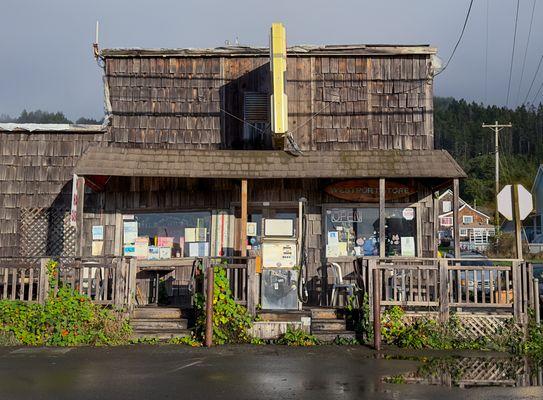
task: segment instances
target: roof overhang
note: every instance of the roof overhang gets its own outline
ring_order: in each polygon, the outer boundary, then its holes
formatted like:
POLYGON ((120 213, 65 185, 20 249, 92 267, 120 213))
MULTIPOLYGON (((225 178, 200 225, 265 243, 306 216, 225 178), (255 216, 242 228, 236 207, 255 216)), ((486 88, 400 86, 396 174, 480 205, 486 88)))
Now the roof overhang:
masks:
POLYGON ((465 178, 466 174, 447 151, 441 150, 385 150, 307 151, 299 156, 293 156, 283 151, 215 150, 186 150, 108 147, 93 146, 89 148, 81 158, 75 168, 75 173, 80 175, 111 176, 167 177, 245 179, 299 178, 465 178))

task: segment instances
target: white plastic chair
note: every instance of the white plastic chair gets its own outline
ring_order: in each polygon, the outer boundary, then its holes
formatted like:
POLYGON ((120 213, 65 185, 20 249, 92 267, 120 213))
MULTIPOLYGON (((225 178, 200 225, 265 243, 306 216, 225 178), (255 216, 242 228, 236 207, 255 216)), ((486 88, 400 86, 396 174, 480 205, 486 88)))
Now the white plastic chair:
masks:
MULTIPOLYGON (((334 262, 328 263, 331 268, 334 280, 332 288, 331 301, 331 305, 333 308, 336 304, 336 301, 339 297, 341 290, 344 290, 346 295, 350 296, 355 295, 358 289, 357 285, 354 283, 345 283, 343 280, 342 270, 340 265, 334 262)), ((355 298, 356 305, 358 308, 358 300, 359 299, 355 298)))

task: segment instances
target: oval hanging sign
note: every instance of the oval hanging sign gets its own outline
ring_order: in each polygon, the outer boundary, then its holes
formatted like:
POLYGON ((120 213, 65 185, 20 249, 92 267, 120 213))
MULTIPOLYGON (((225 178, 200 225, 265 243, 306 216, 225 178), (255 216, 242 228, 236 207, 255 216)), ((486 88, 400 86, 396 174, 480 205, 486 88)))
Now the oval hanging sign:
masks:
MULTIPOLYGON (((379 202, 379 181, 374 179, 358 179, 356 180, 351 180, 334 183, 325 188, 325 192, 332 196, 337 198, 354 202, 379 202)), ((416 189, 411 186, 401 183, 393 181, 386 181, 385 186, 385 201, 398 200, 416 193, 416 189)))

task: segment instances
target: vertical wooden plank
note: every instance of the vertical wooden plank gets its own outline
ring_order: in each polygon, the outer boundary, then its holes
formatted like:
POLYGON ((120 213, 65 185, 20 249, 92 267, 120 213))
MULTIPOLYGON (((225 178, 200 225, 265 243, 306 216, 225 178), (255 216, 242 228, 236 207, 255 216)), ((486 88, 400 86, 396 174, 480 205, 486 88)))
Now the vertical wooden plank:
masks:
POLYGON ((496 303, 500 304, 501 302, 502 284, 502 271, 497 271, 497 286, 498 284, 497 293, 497 299, 496 303))
POLYGON ((6 267, 3 272, 4 272, 3 277, 3 292, 2 299, 7 299, 8 295, 8 279, 9 269, 6 267))
POLYGON ((21 267, 20 272, 18 275, 19 285, 18 296, 21 301, 24 301, 24 296, 25 292, 24 288, 25 284, 24 284, 26 276, 26 269, 21 267))
POLYGON ((459 225, 460 221, 459 220, 459 210, 460 206, 459 197, 459 181, 457 178, 453 180, 453 226, 454 248, 454 255, 456 259, 460 259, 460 244, 459 225))
POLYGON ((486 285, 485 276, 487 272, 489 272, 490 271, 481 270, 481 286, 482 302, 483 304, 486 303, 486 285))
POLYGON ((247 250, 246 239, 247 241, 247 229, 248 211, 247 200, 248 184, 247 179, 242 179, 241 184, 241 207, 240 230, 240 256, 246 256, 247 250))
POLYGON ((128 301, 129 309, 131 312, 134 306, 135 306, 136 284, 137 264, 137 260, 134 258, 130 258, 129 263, 129 270, 128 301))
POLYGON ((108 295, 108 291, 109 287, 108 284, 110 273, 110 268, 107 268, 107 267, 103 269, 104 271, 104 275, 102 283, 103 287, 103 300, 106 301, 110 300, 108 295))
POLYGON ((85 183, 85 178, 79 177, 76 182, 77 196, 77 213, 76 236, 76 254, 81 258, 83 254, 84 238, 84 225, 83 227, 84 219, 84 205, 85 183))
POLYGON ((92 273, 92 269, 91 267, 87 267, 87 297, 90 299, 92 299, 92 280, 93 282, 92 273))
POLYGON ((12 268, 12 282, 11 295, 10 299, 13 300, 17 299, 16 298, 16 290, 18 273, 18 269, 16 268, 12 268))
POLYGON ((256 262, 254 258, 250 258, 247 262, 247 308, 250 314, 254 316, 256 313, 256 306, 259 302, 257 292, 258 281, 256 271, 256 262))
POLYGON ((462 303, 462 287, 461 276, 461 272, 460 270, 456 270, 457 284, 457 289, 458 295, 457 293, 458 298, 457 301, 458 303, 462 303))
MULTIPOLYGON (((117 211, 116 210, 115 219, 115 227, 114 250, 114 255, 119 256, 123 256, 122 252, 123 244, 122 240, 123 224, 122 216, 121 212, 117 211)), ((107 239, 109 238, 104 238, 107 239)))
POLYGON ((40 261, 40 271, 38 287, 38 303, 43 304, 47 298, 49 290, 48 283, 47 271, 47 267, 48 259, 42 258, 40 261))
POLYGON ((385 192, 386 184, 384 178, 380 178, 379 181, 379 254, 381 258, 385 257, 385 192))
POLYGON ((474 299, 474 303, 477 304, 478 302, 478 285, 477 274, 477 270, 474 269, 473 272, 473 283, 474 299))
POLYGON ((422 301, 421 290, 421 272, 420 268, 417 268, 417 298, 414 300, 419 302, 422 301))
POLYGON ((34 266, 32 266, 29 271, 29 285, 28 296, 27 300, 32 302, 33 298, 33 294, 34 272, 34 266))
POLYGON ((440 307, 440 321, 444 322, 448 321, 449 317, 449 298, 448 291, 449 293, 448 270, 448 265, 446 259, 440 259, 438 263, 439 270, 440 276, 439 285, 440 293, 439 297, 440 307))
MULTIPOLYGON (((505 271, 505 293, 506 303, 508 304, 510 301, 510 296, 509 292, 510 288, 509 270, 505 271)), ((514 272, 514 263, 513 265, 513 274, 514 272)), ((514 292, 513 295, 514 297, 514 292)))
POLYGON ((490 299, 489 301, 491 304, 494 303, 494 272, 495 271, 491 270, 489 272, 489 283, 490 299))

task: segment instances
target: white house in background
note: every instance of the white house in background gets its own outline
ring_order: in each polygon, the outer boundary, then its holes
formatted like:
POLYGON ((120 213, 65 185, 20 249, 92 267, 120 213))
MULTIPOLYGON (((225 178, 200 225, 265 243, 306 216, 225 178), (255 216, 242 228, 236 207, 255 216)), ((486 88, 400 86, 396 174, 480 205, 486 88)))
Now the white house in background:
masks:
MULTIPOLYGON (((459 219, 459 225, 460 245, 462 249, 479 250, 485 250, 489 243, 489 238, 495 235, 495 229, 494 225, 490 223, 490 217, 484 213, 471 206, 460 198, 459 219)), ((453 239, 453 231, 454 221, 452 207, 453 195, 450 189, 439 196, 439 225, 438 232, 440 241, 443 246, 451 243, 453 239)))

